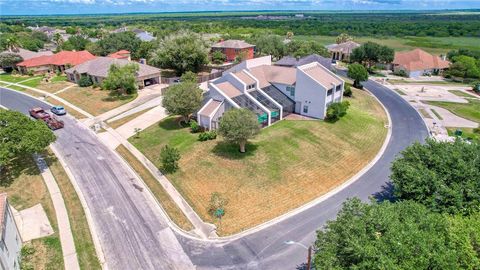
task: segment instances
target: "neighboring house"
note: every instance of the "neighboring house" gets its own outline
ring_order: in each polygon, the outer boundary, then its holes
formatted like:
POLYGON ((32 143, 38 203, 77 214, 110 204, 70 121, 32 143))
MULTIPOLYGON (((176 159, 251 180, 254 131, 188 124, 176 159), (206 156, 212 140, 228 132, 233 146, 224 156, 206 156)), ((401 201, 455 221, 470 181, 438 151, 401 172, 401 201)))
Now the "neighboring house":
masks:
POLYGON ((52 55, 54 54, 50 51, 42 51, 36 52, 28 50, 21 48, 19 48, 15 50, 8 50, 1 52, 4 53, 11 53, 19 55, 23 60, 27 60, 33 58, 41 56, 45 56, 52 55))
POLYGON ((353 41, 349 41, 342 43, 338 44, 334 44, 326 46, 331 55, 331 59, 337 61, 349 61, 350 57, 351 54, 354 49, 360 47, 360 44, 357 43, 353 41))
POLYGON ((224 40, 226 41, 221 40, 221 41, 212 45, 211 48, 212 52, 218 51, 222 52, 225 56, 227 61, 231 62, 236 60, 237 56, 241 56, 245 60, 252 59, 254 56, 254 51, 255 45, 250 44, 242 40, 224 40))
POLYGON ((50 72, 62 72, 69 67, 78 65, 85 62, 97 58, 88 51, 62 51, 53 55, 45 55, 25 60, 17 64, 19 71, 25 74, 30 73, 38 74, 50 72))
POLYGON ((118 51, 108 55, 107 57, 119 59, 125 59, 130 61, 131 59, 131 55, 129 51, 127 50, 121 50, 119 51, 118 51))
MULTIPOLYGON (((130 30, 135 33, 136 37, 140 39, 142 41, 147 42, 152 41, 156 39, 152 34, 144 30, 140 29, 132 29, 134 30, 130 30)), ((128 28, 129 27, 121 27, 110 32, 113 33, 120 33, 130 31, 128 28)))
POLYGON ((53 28, 54 27, 43 26, 41 27, 38 26, 34 27, 27 27, 33 31, 41 32, 47 35, 47 37, 51 39, 56 33, 60 34, 63 40, 66 41, 71 35, 66 33, 66 30, 53 28))
POLYGON ((328 69, 331 70, 331 60, 317 54, 312 54, 301 58, 290 56, 286 56, 280 59, 280 60, 274 63, 278 66, 293 67, 301 66, 315 62, 319 63, 328 69))
POLYGON ((286 67, 271 65, 271 56, 267 56, 245 61, 225 72, 221 78, 209 84, 209 101, 197 112, 197 119, 200 125, 207 129, 216 129, 224 112, 232 108, 247 108, 255 113, 259 122, 263 126, 268 126, 292 113, 320 119, 324 119, 326 115, 326 109, 331 103, 342 101, 344 85, 344 81, 339 77, 317 62, 295 67, 286 67))
POLYGON ((22 244, 22 240, 19 231, 15 222, 13 214, 8 202, 6 193, 2 193, 0 196, 0 269, 20 269, 21 252, 22 244))
POLYGON ((97 58, 76 66, 65 71, 67 75, 67 79, 72 82, 76 83, 80 80, 81 76, 89 76, 93 82, 100 85, 107 76, 111 65, 114 64, 121 66, 123 66, 129 63, 135 63, 139 65, 139 70, 136 76, 139 89, 149 85, 156 84, 160 83, 160 69, 145 64, 141 64, 124 59, 119 59, 108 57, 97 57, 97 58))
POLYGON ((420 49, 415 49, 415 50, 404 52, 396 52, 395 55, 394 60, 392 63, 392 68, 394 72, 398 72, 402 70, 410 77, 416 77, 421 76, 425 74, 437 74, 448 68, 451 63, 437 56, 428 53, 420 49))

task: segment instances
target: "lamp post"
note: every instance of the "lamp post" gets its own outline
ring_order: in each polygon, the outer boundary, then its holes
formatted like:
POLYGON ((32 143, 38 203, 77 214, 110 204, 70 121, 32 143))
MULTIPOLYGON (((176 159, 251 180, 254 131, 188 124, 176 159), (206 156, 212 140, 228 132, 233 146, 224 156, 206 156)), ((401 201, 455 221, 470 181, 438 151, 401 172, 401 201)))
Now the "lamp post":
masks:
POLYGON ((313 247, 309 246, 308 247, 303 244, 299 242, 295 242, 295 241, 290 240, 288 241, 283 242, 288 245, 296 245, 300 246, 306 250, 307 250, 308 253, 307 258, 307 268, 305 269, 310 270, 311 268, 311 252, 312 248, 313 247))

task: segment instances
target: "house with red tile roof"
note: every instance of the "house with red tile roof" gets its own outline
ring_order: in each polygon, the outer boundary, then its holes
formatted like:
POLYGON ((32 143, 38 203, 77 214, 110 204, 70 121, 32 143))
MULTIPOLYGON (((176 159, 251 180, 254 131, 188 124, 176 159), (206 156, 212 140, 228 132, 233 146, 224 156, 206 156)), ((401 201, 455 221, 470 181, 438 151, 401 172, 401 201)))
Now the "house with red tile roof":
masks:
POLYGON ((125 59, 130 61, 131 59, 131 55, 129 51, 127 50, 122 50, 115 52, 108 55, 106 56, 109 57, 117 59, 125 59))
POLYGON ((216 51, 222 52, 226 56, 226 61, 230 62, 235 61, 238 56, 240 56, 245 60, 252 59, 254 56, 254 51, 255 45, 250 44, 242 40, 221 40, 220 42, 216 43, 211 46, 212 53, 216 51))
POLYGON ((45 55, 37 57, 32 58, 21 62, 17 64, 19 71, 25 74, 31 72, 35 74, 50 72, 55 72, 59 71, 62 72, 66 69, 96 58, 96 57, 89 52, 85 50, 86 51, 62 51, 53 55, 45 55))
POLYGON ((394 72, 398 72, 401 70, 405 71, 409 77, 417 77, 421 76, 425 74, 437 74, 448 68, 450 66, 450 62, 443 59, 437 56, 428 53, 420 49, 415 49, 415 50, 404 52, 396 52, 392 66, 394 72))
POLYGON ((220 120, 225 111, 235 108, 247 108, 256 114, 260 126, 268 126, 290 114, 294 113, 313 118, 324 119, 328 105, 337 102, 341 102, 343 97, 344 81, 317 61, 294 67, 271 65, 271 56, 266 56, 245 61, 234 67, 224 72, 221 78, 209 83, 209 99, 197 114, 197 121, 203 127, 210 130, 218 128, 220 120))

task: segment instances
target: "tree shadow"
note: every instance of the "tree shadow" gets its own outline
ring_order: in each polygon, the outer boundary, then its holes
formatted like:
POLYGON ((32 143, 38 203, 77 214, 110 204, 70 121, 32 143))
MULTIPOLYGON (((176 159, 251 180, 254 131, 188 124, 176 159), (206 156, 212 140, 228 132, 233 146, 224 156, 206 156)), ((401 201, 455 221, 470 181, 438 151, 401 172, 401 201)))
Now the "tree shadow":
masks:
POLYGON ((253 144, 251 143, 247 143, 245 148, 247 152, 243 153, 242 154, 239 150, 239 145, 232 143, 228 143, 224 141, 220 141, 215 145, 211 151, 211 152, 220 157, 227 158, 225 159, 237 160, 245 158, 251 156, 253 156, 258 148, 258 145, 253 144))
POLYGON ((396 200, 395 196, 394 195, 394 186, 392 182, 390 180, 383 185, 380 191, 373 194, 373 198, 379 202, 387 201, 391 202, 395 202, 396 200))
POLYGON ((31 155, 22 155, 12 160, 2 168, 0 170, 0 187, 8 187, 19 177, 23 174, 28 175, 38 175, 39 171, 31 155))
POLYGON ((158 125, 161 128, 165 130, 178 130, 183 129, 189 127, 187 126, 189 125, 182 121, 182 117, 169 117, 164 120, 159 122, 158 125))

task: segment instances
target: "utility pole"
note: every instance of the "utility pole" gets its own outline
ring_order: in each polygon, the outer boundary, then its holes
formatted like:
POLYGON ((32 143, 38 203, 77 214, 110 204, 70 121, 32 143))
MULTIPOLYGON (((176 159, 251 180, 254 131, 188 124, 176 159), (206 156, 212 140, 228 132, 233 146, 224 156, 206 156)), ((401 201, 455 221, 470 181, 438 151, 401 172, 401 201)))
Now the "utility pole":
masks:
POLYGON ((305 269, 310 270, 311 268, 311 252, 312 248, 313 247, 309 246, 308 249, 307 264, 307 268, 305 269))

